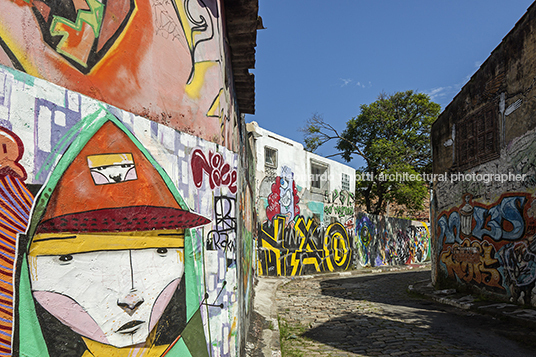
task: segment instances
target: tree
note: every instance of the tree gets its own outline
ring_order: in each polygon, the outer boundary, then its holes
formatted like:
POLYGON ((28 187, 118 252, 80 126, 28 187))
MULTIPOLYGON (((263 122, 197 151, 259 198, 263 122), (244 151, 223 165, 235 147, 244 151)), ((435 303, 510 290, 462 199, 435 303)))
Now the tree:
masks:
POLYGON ((393 202, 405 207, 411 212, 422 210, 424 200, 428 194, 428 182, 416 179, 426 177, 431 171, 430 128, 440 112, 440 105, 431 101, 428 95, 409 90, 391 95, 381 93, 376 101, 368 105, 364 104, 360 106, 360 114, 346 122, 346 129, 341 134, 319 114, 313 114, 302 130, 305 134, 304 140, 307 150, 314 151, 320 146, 331 140, 337 140, 336 148, 344 160, 348 162, 355 156, 363 157, 365 165, 357 169, 356 182, 356 201, 366 206, 367 212, 375 214, 385 213, 388 202, 393 202), (410 180, 412 173, 415 180, 410 180))

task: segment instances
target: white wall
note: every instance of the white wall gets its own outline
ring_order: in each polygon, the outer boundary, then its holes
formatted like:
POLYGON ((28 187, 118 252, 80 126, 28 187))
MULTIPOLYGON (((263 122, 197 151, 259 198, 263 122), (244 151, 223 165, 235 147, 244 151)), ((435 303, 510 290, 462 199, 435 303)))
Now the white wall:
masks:
POLYGON ((277 175, 281 174, 281 171, 284 166, 290 167, 293 171, 296 184, 305 189, 311 190, 311 182, 310 178, 311 168, 311 161, 315 161, 325 165, 329 166, 329 191, 342 190, 342 173, 349 175, 350 183, 350 192, 355 193, 355 169, 351 167, 333 160, 325 158, 319 155, 306 151, 302 144, 262 128, 255 121, 248 124, 248 131, 252 132, 255 137, 256 144, 255 145, 257 160, 257 177, 261 180, 266 175, 265 160, 265 148, 266 146, 277 150, 277 167, 275 170, 277 175))
POLYGON ((350 229, 353 225, 353 211, 355 188, 355 169, 344 164, 323 157, 305 150, 302 144, 262 128, 255 122, 247 123, 247 130, 255 139, 255 148, 257 160, 256 175, 257 201, 258 218, 260 222, 271 220, 275 214, 288 216, 287 223, 295 217, 299 207, 299 215, 308 218, 317 217, 319 222, 326 226, 335 221, 340 222, 350 229), (272 186, 280 175, 282 177, 291 170, 292 174, 289 178, 296 186, 298 198, 288 195, 288 189, 283 188, 279 191, 272 186), (316 163, 327 167, 327 175, 322 179, 327 181, 319 189, 312 186, 312 163, 316 163), (277 164, 273 169, 265 166, 265 146, 277 150, 277 164), (342 173, 348 175, 349 187, 343 194, 342 173), (275 197, 280 196, 280 201, 275 197))

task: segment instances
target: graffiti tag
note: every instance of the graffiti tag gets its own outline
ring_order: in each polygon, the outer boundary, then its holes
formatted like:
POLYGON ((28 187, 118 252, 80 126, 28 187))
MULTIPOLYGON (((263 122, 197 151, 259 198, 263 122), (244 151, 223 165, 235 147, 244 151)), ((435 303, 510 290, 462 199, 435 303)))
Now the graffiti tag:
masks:
POLYGON ((205 172, 209 178, 209 184, 211 189, 222 186, 228 186, 230 192, 234 194, 237 192, 237 170, 232 168, 229 164, 224 162, 223 156, 219 152, 214 153, 209 150, 208 160, 202 150, 198 149, 195 149, 192 154, 191 161, 191 166, 194 183, 197 188, 201 188, 205 172))
POLYGON ((460 244, 456 243, 452 246, 448 246, 440 255, 440 261, 446 266, 448 275, 452 277, 457 277, 466 282, 474 281, 478 284, 486 285, 500 289, 504 289, 501 284, 502 277, 500 273, 497 269, 499 266, 499 261, 494 258, 495 254, 495 248, 488 241, 472 241, 466 239, 460 244))

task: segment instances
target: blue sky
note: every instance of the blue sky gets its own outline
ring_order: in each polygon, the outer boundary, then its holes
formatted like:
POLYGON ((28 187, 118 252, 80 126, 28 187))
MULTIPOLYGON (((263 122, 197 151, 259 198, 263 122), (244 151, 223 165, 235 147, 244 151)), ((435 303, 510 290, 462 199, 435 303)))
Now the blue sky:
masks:
MULTIPOLYGON (((246 121, 257 121, 261 127, 303 143, 303 135, 299 130, 313 113, 319 113, 337 129, 343 130, 347 120, 358 115, 360 105, 374 102, 380 92, 393 93, 410 89, 430 95, 433 101, 445 108, 468 80, 524 14, 534 0, 277 0, 259 0, 259 13, 266 29, 257 32, 256 67, 250 71, 256 75, 256 115, 246 115, 246 121)), ((316 153, 327 155, 335 153, 334 142, 321 147, 316 153)), ((353 160, 350 165, 356 167, 361 166, 361 160, 353 160)))

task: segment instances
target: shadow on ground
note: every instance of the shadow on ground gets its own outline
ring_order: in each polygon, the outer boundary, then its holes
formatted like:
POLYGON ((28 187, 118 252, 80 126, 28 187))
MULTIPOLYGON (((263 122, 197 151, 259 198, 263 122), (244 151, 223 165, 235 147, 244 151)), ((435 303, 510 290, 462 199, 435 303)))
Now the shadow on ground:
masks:
POLYGON ((407 285, 430 278, 430 271, 416 271, 375 274, 323 280, 320 283, 322 294, 348 300, 355 300, 359 311, 334 311, 339 317, 333 318, 323 323, 314 323, 302 336, 345 351, 367 355, 364 351, 375 351, 388 354, 407 351, 413 353, 439 349, 441 353, 451 355, 490 356, 536 356, 536 332, 529 328, 504 322, 489 316, 481 315, 447 306, 410 294, 406 291, 407 285))

